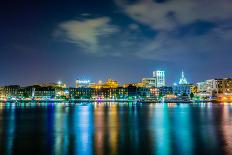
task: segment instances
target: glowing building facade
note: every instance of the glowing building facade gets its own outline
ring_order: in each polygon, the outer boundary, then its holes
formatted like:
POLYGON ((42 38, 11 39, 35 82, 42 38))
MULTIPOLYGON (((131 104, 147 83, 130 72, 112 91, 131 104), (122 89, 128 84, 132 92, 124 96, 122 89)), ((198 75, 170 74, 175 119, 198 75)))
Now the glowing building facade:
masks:
POLYGON ((178 96, 189 96, 191 92, 191 85, 188 84, 187 79, 186 79, 183 71, 182 70, 181 77, 178 84, 174 84, 173 89, 173 93, 178 96))
POLYGON ((156 78, 143 78, 142 81, 142 86, 143 86, 147 88, 156 87, 157 83, 156 82, 156 78))
POLYGON ((230 78, 225 78, 223 79, 212 79, 197 83, 198 92, 199 96, 212 97, 219 97, 228 96, 232 96, 232 79, 230 78))
POLYGON ((117 88, 119 85, 117 81, 110 79, 109 78, 103 86, 103 88, 117 88))
POLYGON ((184 84, 188 84, 187 80, 184 75, 184 72, 182 71, 181 77, 179 81, 180 86, 181 85, 184 84))
POLYGON ((153 76, 156 80, 156 87, 164 87, 166 85, 165 80, 165 71, 161 71, 157 70, 159 71, 153 71, 153 76))
POLYGON ((81 80, 77 79, 76 82, 76 88, 88 88, 92 85, 91 84, 90 80, 81 80))

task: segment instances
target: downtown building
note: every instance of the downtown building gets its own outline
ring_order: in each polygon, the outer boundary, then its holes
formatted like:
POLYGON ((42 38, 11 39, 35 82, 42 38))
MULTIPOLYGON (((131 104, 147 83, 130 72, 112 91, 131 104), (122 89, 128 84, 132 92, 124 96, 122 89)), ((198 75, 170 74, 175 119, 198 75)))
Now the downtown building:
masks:
POLYGON ((7 86, 4 86, 0 88, 0 97, 1 99, 10 98, 16 98, 18 96, 18 92, 20 88, 20 86, 18 85, 11 85, 7 86))
POLYGON ((89 80, 82 80, 78 79, 75 81, 76 87, 77 88, 87 88, 92 87, 90 86, 96 84, 94 83, 93 83, 89 80))
POLYGON ((189 96, 191 92, 192 89, 191 89, 193 85, 190 85, 185 77, 184 73, 182 70, 181 77, 178 84, 175 83, 173 86, 173 93, 178 96, 189 96))
POLYGON ((10 99, 18 99, 22 100, 35 99, 39 100, 54 99, 69 99, 67 98, 74 99, 117 99, 135 99, 148 97, 150 93, 148 88, 142 87, 138 87, 132 84, 128 84, 127 86, 119 86, 118 82, 114 80, 110 79, 108 79, 105 83, 99 82, 95 84, 90 84, 90 82, 88 81, 79 81, 77 86, 79 87, 75 88, 66 88, 66 85, 61 82, 48 84, 38 84, 30 86, 25 87, 21 87, 18 85, 13 85, 0 87, 0 98, 1 100, 10 99))
POLYGON ((76 88, 69 88, 69 98, 72 99, 92 99, 96 100, 111 99, 129 99, 144 98, 148 96, 149 96, 150 93, 148 88, 143 87, 139 86, 136 84, 127 84, 123 86, 119 86, 118 82, 114 80, 110 79, 109 79, 104 83, 101 81, 97 82, 99 83, 90 84, 90 82, 85 80, 84 81, 83 83, 81 80, 81 84, 83 84, 81 86, 79 81, 77 86, 76 84, 76 88))
MULTIPOLYGON (((141 82, 136 85, 139 88, 147 88, 149 93, 145 93, 147 97, 145 98, 151 98, 155 99, 159 97, 160 96, 164 96, 172 93, 172 87, 170 87, 166 86, 165 75, 165 71, 155 70, 157 71, 153 71, 153 77, 145 78, 143 78, 141 82)), ((145 96, 144 94, 143 92, 143 96, 145 96)))
POLYGON ((223 79, 210 79, 202 82, 198 82, 197 85, 197 92, 200 97, 208 97, 212 98, 216 97, 217 98, 219 97, 232 96, 232 79, 230 78, 225 78, 223 79))
POLYGON ((144 78, 142 79, 142 83, 141 83, 143 87, 149 88, 156 87, 157 87, 157 82, 156 78, 152 77, 153 78, 144 78))
POLYGON ((60 83, 61 84, 52 83, 54 84, 38 84, 30 86, 22 87, 21 87, 18 85, 16 85, 4 86, 0 88, 0 98, 3 99, 26 99, 30 98, 37 99, 51 99, 58 98, 61 96, 65 96, 67 93, 67 89, 65 85, 60 83))
POLYGON ((138 83, 132 85, 139 87, 150 88, 155 88, 164 87, 166 86, 165 77, 165 71, 153 71, 153 77, 143 78, 142 77, 142 81, 138 83))
POLYGON ((166 86, 165 77, 165 71, 161 71, 157 70, 158 71, 153 71, 153 78, 155 78, 156 82, 155 80, 156 84, 156 87, 162 87, 166 86))
POLYGON ((114 88, 107 88, 103 87, 99 88, 69 88, 69 98, 72 99, 93 99, 97 100, 112 99, 131 99, 142 98, 146 98, 150 94, 148 88, 141 87, 137 87, 132 85, 130 85, 126 87, 119 87, 121 86, 114 88))

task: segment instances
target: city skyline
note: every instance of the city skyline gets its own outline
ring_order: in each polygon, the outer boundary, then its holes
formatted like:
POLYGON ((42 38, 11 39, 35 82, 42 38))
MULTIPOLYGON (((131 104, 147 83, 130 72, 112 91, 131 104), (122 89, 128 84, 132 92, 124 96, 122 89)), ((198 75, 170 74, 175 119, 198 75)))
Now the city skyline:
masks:
POLYGON ((117 79, 120 83, 135 82, 144 77, 149 77, 152 70, 165 70, 168 77, 167 83, 172 84, 179 76, 180 69, 184 69, 188 76, 189 81, 195 82, 216 77, 231 77, 231 69, 232 65, 230 61, 232 45, 231 20, 232 2, 226 0, 218 1, 193 1, 189 0, 185 1, 149 0, 134 1, 128 0, 104 0, 100 1, 86 0, 76 0, 53 2, 23 0, 19 1, 2 2, 0 9, 0 16, 3 20, 1 27, 0 48, 1 58, 0 66, 1 72, 0 85, 7 85, 12 83, 24 85, 30 85, 37 82, 49 82, 61 80, 66 81, 68 85, 73 85, 76 78, 87 79, 97 79, 105 80, 108 78, 117 79), (197 13, 193 10, 199 10, 197 13))
POLYGON ((6 0, 2 0, 0 7, 0 102, 0 155, 113 155, 212 155, 232 155, 232 10, 232 0, 6 0))
POLYGON ((196 81, 194 82, 190 81, 190 83, 187 79, 189 78, 186 78, 184 70, 182 69, 180 73, 179 77, 170 83, 167 83, 167 81, 171 81, 167 78, 166 73, 166 71, 160 70, 154 70, 152 73, 154 74, 151 76, 144 77, 140 79, 139 79, 136 81, 132 81, 121 83, 116 79, 110 78, 103 78, 106 80, 98 79, 84 79, 78 78, 73 81, 71 85, 67 85, 66 81, 61 81, 63 80, 44 82, 46 81, 40 82, 36 82, 30 85, 22 85, 18 83, 11 83, 7 85, 0 85, 1 86, 9 86, 18 85, 24 87, 36 85, 46 86, 53 85, 58 85, 66 87, 75 87, 77 88, 79 84, 88 85, 88 87, 93 84, 99 84, 101 85, 110 80, 112 80, 118 83, 119 86, 121 86, 129 84, 134 84, 147 83, 147 82, 152 85, 151 86, 155 84, 156 85, 152 87, 170 87, 178 85, 192 85, 190 84, 196 85, 199 83, 201 83, 203 81, 217 79, 231 79, 231 77, 215 77, 208 79, 204 79, 200 81, 196 81))
MULTIPOLYGON (((68 86, 69 87, 75 87, 76 85, 76 81, 79 80, 83 81, 87 81, 90 83, 97 83, 100 81, 102 82, 111 79, 116 80, 120 85, 134 83, 138 83, 143 81, 143 79, 150 78, 158 78, 156 77, 155 77, 154 72, 158 71, 159 72, 164 72, 164 84, 162 84, 160 85, 166 86, 170 86, 174 85, 178 83, 180 84, 180 80, 185 80, 190 79, 192 80, 188 80, 187 84, 195 84, 201 81, 207 80, 205 79, 203 79, 199 81, 197 81, 193 79, 188 75, 187 74, 187 78, 185 77, 186 75, 184 70, 182 69, 180 72, 175 74, 175 78, 170 78, 173 76, 167 75, 165 74, 168 73, 164 70, 155 70, 150 73, 150 75, 146 76, 141 75, 141 77, 140 79, 136 78, 126 81, 120 81, 114 78, 110 77, 104 77, 101 79, 93 79, 88 77, 82 76, 79 77, 85 77, 83 78, 77 78, 73 81, 68 81, 68 82, 61 79, 48 81, 47 80, 41 81, 35 81, 31 83, 20 83, 22 82, 17 83, 13 83, 10 81, 5 84, 0 84, 0 86, 14 85, 27 86, 33 85, 48 84, 56 83, 57 84, 64 84, 68 86), (181 79, 184 78, 186 78, 185 79, 181 79)), ((220 76, 216 77, 212 77, 207 79, 218 79, 230 78, 232 77, 227 77, 220 76)))
MULTIPOLYGON (((162 70, 156 70, 152 72, 153 74, 152 76, 144 77, 135 81, 132 80, 132 81, 121 83, 116 79, 107 77, 104 78, 102 78, 106 80, 98 79, 84 79, 78 78, 73 81, 71 85, 67 85, 66 81, 59 80, 57 81, 53 81, 45 82, 47 81, 40 82, 36 82, 32 84, 31 85, 41 85, 52 84, 56 84, 60 85, 65 84, 65 86, 70 87, 77 86, 77 83, 86 84, 94 84, 101 83, 105 82, 109 80, 113 80, 117 81, 119 85, 129 84, 133 84, 143 82, 143 80, 148 79, 155 79, 156 82, 157 80, 157 87, 168 86, 174 85, 177 83, 174 81, 178 81, 178 79, 174 79, 176 80, 171 82, 170 84, 165 81, 169 81, 166 77, 166 72, 162 70)), ((185 78, 184 80, 187 80, 184 76, 184 71, 182 70, 180 78, 180 81, 183 78, 185 78)), ((12 85, 29 86, 31 86, 29 85, 21 85, 18 83, 10 83, 9 86, 12 85)), ((5 85, 0 85, 3 86, 5 85)), ((181 84, 180 82, 179 84, 181 84)))

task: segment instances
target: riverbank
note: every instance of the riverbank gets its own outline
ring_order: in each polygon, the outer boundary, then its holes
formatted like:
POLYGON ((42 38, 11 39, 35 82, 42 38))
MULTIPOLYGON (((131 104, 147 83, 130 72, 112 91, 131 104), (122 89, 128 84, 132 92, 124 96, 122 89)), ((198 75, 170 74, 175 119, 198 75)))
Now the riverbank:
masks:
POLYGON ((139 100, 133 100, 117 99, 102 99, 98 100, 92 99, 68 99, 70 100, 62 99, 52 99, 40 100, 42 99, 38 100, 34 99, 35 100, 31 99, 23 100, 22 99, 18 100, 17 99, 15 100, 0 100, 0 102, 4 102, 2 103, 7 102, 9 103, 22 102, 26 103, 31 102, 38 102, 36 103, 46 102, 53 103, 51 102, 62 103, 71 103, 86 102, 139 102, 139 100))
POLYGON ((33 99, 21 100, 23 99, 17 100, 17 99, 15 100, 0 100, 0 102, 5 103, 21 103, 19 102, 28 103, 79 103, 84 102, 88 103, 95 102, 131 102, 148 103, 221 103, 221 101, 213 100, 166 100, 162 101, 152 100, 137 100, 119 99, 102 99, 98 100, 94 99, 71 99, 67 100, 63 99, 53 99, 39 100, 33 99))

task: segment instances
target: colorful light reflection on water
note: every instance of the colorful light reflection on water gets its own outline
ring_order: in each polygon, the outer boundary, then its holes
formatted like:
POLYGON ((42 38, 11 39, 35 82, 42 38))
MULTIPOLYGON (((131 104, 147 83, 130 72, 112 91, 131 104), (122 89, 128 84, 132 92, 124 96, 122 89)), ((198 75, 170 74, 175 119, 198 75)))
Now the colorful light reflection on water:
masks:
POLYGON ((162 155, 181 154, 185 155, 204 154, 232 154, 232 104, 227 103, 219 104, 206 103, 198 104, 178 104, 174 103, 164 104, 119 103, 84 103, 67 105, 66 103, 32 103, 0 104, 0 155, 23 154, 44 154, 65 155, 74 154, 92 155, 143 154, 162 155))

